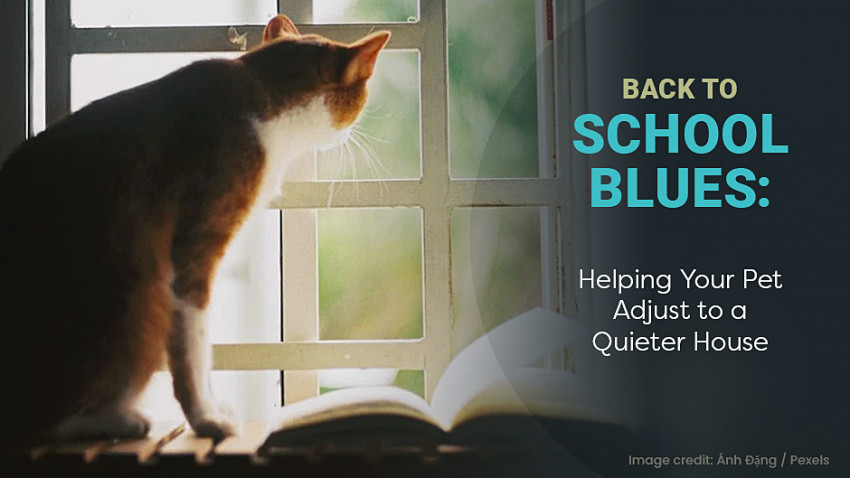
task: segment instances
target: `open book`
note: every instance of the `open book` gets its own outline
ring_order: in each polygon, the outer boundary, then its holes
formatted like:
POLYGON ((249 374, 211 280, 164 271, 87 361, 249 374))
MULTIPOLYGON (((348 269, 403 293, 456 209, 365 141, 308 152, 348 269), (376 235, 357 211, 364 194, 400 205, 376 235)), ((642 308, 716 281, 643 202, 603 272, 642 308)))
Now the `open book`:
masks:
POLYGON ((480 337, 454 358, 439 381, 430 404, 414 393, 394 387, 363 387, 338 390, 282 408, 275 428, 266 441, 264 448, 313 446, 319 443, 354 444, 377 437, 397 443, 430 441, 434 443, 458 443, 479 442, 483 439, 497 440, 540 431, 539 436, 552 437, 551 429, 541 429, 541 421, 565 423, 605 423, 611 421, 607 409, 580 378, 570 372, 528 367, 547 353, 587 339, 586 328, 573 319, 542 309, 534 309, 504 323, 480 337))

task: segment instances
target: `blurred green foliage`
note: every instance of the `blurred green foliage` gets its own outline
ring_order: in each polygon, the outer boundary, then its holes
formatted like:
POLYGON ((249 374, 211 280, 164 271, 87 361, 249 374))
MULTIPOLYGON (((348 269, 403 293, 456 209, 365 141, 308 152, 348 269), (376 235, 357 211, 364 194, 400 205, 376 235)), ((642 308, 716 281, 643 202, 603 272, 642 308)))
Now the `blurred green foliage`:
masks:
POLYGON ((508 319, 541 304, 540 207, 480 207, 476 208, 458 208, 453 211, 451 222, 453 348, 456 354, 477 337, 508 319))
POLYGON ((454 177, 471 178, 535 177, 538 173, 537 99, 535 65, 536 59, 535 2, 527 0, 449 0, 447 13, 448 33, 450 135, 451 172, 454 177))
POLYGON ((318 215, 320 332, 320 339, 389 339, 422 337, 422 270, 421 211, 417 208, 395 208, 391 209, 336 209, 320 210, 318 215))
POLYGON ((385 22, 405 22, 418 20, 418 0, 313 0, 314 21, 318 23, 362 23, 385 22))
MULTIPOLYGON (((538 177, 538 165, 535 14, 535 3, 528 0, 448 0, 449 119, 451 175, 456 178, 538 177)), ((340 209, 319 211, 320 338, 324 339, 374 339, 422 337, 422 245, 421 210, 409 208, 386 209, 340 209)), ((451 267, 453 348, 456 352, 488 329, 540 303, 541 289, 540 246, 540 208, 524 207, 464 208, 451 212, 451 267)), ((370 87, 369 104, 360 126, 382 167, 372 167, 363 147, 349 155, 348 165, 320 166, 320 178, 333 180, 419 178, 420 170, 419 54, 415 52, 384 51, 370 87)), ((396 1, 356 0, 337 16, 346 21, 405 21, 410 15, 411 0, 396 1)), ((422 395, 422 371, 404 371, 396 377, 396 384, 422 395)))

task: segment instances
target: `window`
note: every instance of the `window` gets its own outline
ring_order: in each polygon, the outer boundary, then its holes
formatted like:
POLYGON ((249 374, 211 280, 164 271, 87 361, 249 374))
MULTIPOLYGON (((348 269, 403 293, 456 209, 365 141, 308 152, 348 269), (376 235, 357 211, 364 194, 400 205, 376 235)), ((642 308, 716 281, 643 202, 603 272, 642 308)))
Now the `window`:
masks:
MULTIPOLYGON (((553 6, 552 0, 490 2, 462 0, 293 0, 210 0, 202 11, 175 0, 138 1, 45 0, 33 3, 34 47, 44 55, 43 69, 35 62, 32 98, 44 97, 44 105, 33 102, 32 129, 37 130, 98 97, 149 80, 199 58, 237 56, 241 45, 228 39, 228 26, 257 45, 266 20, 278 11, 287 13, 304 33, 319 33, 341 41, 354 40, 379 27, 394 34, 376 69, 359 141, 346 164, 317 153, 299 160, 271 209, 246 226, 220 267, 210 313, 215 362, 214 384, 219 398, 241 406, 244 418, 263 418, 271 409, 333 388, 351 385, 352 369, 361 369, 359 381, 400 384, 428 397, 452 355, 484 331, 533 306, 571 311, 576 299, 568 278, 572 216, 563 177, 567 172, 563 158, 556 157, 555 71, 552 34, 553 6)), ((167 387, 168 378, 156 378, 167 387)))
POLYGON ((25 138, 28 130, 28 77, 27 73, 28 51, 27 6, 25 2, 17 2, 10 5, 4 5, 4 13, 0 18, 0 29, 3 33, 4 42, 0 42, 0 56, 4 65, 0 69, 0 82, 3 86, 0 90, 0 162, 4 161, 25 138))

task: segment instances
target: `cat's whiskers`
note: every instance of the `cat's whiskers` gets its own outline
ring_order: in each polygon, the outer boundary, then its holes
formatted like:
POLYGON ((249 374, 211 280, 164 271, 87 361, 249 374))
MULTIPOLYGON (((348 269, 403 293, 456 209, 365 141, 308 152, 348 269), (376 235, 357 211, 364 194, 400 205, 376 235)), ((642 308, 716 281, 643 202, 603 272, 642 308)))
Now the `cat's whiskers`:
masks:
POLYGON ((337 181, 331 181, 330 184, 328 198, 326 204, 326 208, 330 208, 333 201, 333 199, 336 189, 337 185, 337 181))
POLYGON ((345 152, 345 156, 347 164, 350 169, 351 175, 354 180, 358 180, 358 172, 356 160, 353 152, 350 146, 350 138, 345 141, 342 145, 342 147, 345 152))
POLYGON ((350 166, 351 175, 354 182, 355 194, 355 198, 359 201, 359 190, 358 186, 359 178, 359 173, 356 158, 353 150, 351 147, 351 135, 349 134, 345 141, 341 145, 341 150, 344 150, 348 165, 350 166))
POLYGON ((361 138, 366 139, 384 144, 389 144, 389 140, 386 140, 367 133, 361 129, 354 129, 351 131, 361 138))
MULTIPOLYGON (((337 172, 333 177, 342 177, 346 176, 346 172, 350 171, 355 174, 352 154, 349 148, 347 147, 349 131, 344 141, 338 144, 334 149, 336 152, 336 157, 334 162, 337 172)), ((332 180, 330 185, 327 206, 330 207, 334 196, 339 187, 341 182, 337 180, 332 180)))
POLYGON ((361 113, 361 118, 366 118, 382 120, 392 117, 392 111, 386 108, 385 105, 372 104, 368 104, 365 108, 361 113))
POLYGON ((370 141, 378 139, 366 134, 359 130, 352 130, 352 140, 358 148, 360 148, 364 155, 364 157, 373 175, 377 178, 386 177, 388 174, 388 168, 379 160, 379 156, 371 144, 370 141))
POLYGON ((350 144, 354 147, 361 152, 361 156, 365 162, 368 168, 370 173, 375 174, 375 171, 371 162, 369 153, 360 141, 356 135, 352 134, 350 137, 350 144))
MULTIPOLYGON (((334 149, 336 153, 336 158, 334 164, 338 167, 345 168, 344 153, 343 146, 339 145, 334 149)), ((330 207, 333 201, 334 196, 338 187, 338 181, 334 180, 331 180, 330 184, 328 197, 326 207, 330 207)), ((344 173, 344 169, 342 172, 344 173)))
POLYGON ((362 151, 364 160, 365 160, 372 174, 379 183, 381 196, 383 199, 384 193, 388 193, 388 184, 382 179, 389 176, 389 170, 379 158, 379 156, 369 141, 386 141, 367 134, 356 128, 351 129, 351 141, 362 151))
MULTIPOLYGON (((355 200, 359 201, 359 182, 366 180, 375 180, 380 184, 379 194, 382 199, 389 191, 389 187, 383 179, 389 176, 389 170, 380 159, 379 155, 372 143, 376 142, 388 143, 388 141, 364 132, 358 125, 353 125, 347 132, 343 140, 333 147, 319 152, 323 160, 332 161, 337 172, 333 177, 349 177, 354 184, 355 200), (360 170, 360 162, 364 162, 369 172, 365 174, 360 170)), ((327 204, 328 208, 333 203, 333 199, 340 186, 340 181, 331 181, 328 193, 327 204)))

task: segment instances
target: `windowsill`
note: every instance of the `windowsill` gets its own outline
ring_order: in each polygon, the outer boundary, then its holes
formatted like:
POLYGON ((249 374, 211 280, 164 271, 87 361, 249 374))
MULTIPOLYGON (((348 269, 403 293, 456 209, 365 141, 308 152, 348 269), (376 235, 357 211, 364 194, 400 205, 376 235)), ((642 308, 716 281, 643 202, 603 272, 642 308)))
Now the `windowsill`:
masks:
POLYGON ((265 422, 245 422, 240 436, 226 439, 216 445, 211 439, 197 438, 184 423, 156 422, 148 438, 137 440, 122 440, 84 441, 52 445, 0 455, 0 474, 11 471, 11 476, 160 476, 166 472, 179 471, 181 476, 278 476, 284 473, 288 476, 394 475, 403 469, 408 476, 432 476, 455 475, 460 471, 477 476, 504 476, 507 470, 523 470, 535 477, 575 465, 564 451, 549 453, 540 451, 496 449, 478 450, 452 445, 382 448, 378 442, 342 449, 327 449, 323 447, 305 447, 277 450, 272 456, 257 452, 267 435, 265 422))

